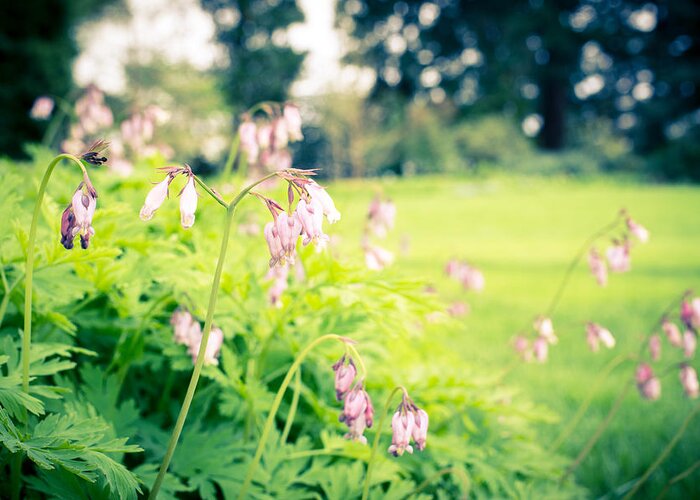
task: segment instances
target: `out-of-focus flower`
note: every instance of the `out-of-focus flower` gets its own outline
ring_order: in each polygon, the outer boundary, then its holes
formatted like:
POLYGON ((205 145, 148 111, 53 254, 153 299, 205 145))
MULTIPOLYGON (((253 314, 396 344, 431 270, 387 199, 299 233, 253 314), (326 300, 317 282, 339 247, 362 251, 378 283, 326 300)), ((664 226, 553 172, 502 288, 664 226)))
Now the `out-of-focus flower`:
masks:
POLYGON ((459 279, 460 274, 462 266, 462 263, 456 259, 450 259, 445 267, 445 272, 448 277, 455 279, 459 279))
POLYGON ((173 326, 174 341, 179 344, 189 345, 201 337, 201 326, 187 310, 178 309, 173 312, 169 323, 173 326))
POLYGON ((697 345, 697 338, 695 333, 690 330, 686 330, 683 335, 683 344, 684 356, 687 358, 693 358, 697 345))
POLYGON ((462 285, 466 289, 471 289, 479 292, 483 290, 485 283, 485 279, 483 273, 479 270, 471 266, 466 266, 463 271, 461 278, 462 285))
POLYGON ((276 266, 270 268, 266 277, 273 280, 273 284, 268 291, 268 297, 271 305, 278 307, 282 306, 281 296, 288 287, 289 264, 276 266))
POLYGON ((548 354, 548 346, 549 342, 547 338, 540 336, 538 336, 533 343, 533 352, 535 360, 541 363, 547 362, 548 354))
POLYGON ((79 118, 82 129, 88 134, 93 134, 97 132, 101 129, 111 127, 113 123, 113 116, 111 110, 104 102, 104 95, 96 86, 92 85, 86 89, 86 93, 75 104, 76 114, 79 118))
POLYGON ((700 387, 695 369, 689 365, 683 364, 680 371, 680 380, 686 396, 692 399, 697 398, 700 393, 700 387))
POLYGON ((249 119, 245 119, 239 127, 239 133, 241 149, 246 154, 248 163, 253 164, 257 162, 260 150, 257 138, 257 129, 255 123, 249 119))
POLYGON ((683 346, 683 341, 682 336, 680 330, 676 324, 666 319, 662 322, 662 329, 666 335, 667 338, 672 345, 679 348, 683 346))
POLYGON ((282 118, 276 118, 273 122, 273 148, 277 150, 286 148, 288 146, 289 138, 286 121, 282 118))
POLYGON ((627 217, 626 222, 627 226, 631 234, 632 234, 642 243, 648 242, 649 238, 649 231, 645 228, 639 224, 634 221, 631 217, 627 217))
POLYGON ((297 106, 291 103, 285 103, 283 110, 283 116, 285 121, 289 139, 292 142, 297 142, 303 140, 302 125, 302 120, 301 115, 297 106))
MULTIPOLYGON (((224 340, 224 336, 222 330, 216 327, 212 327, 210 333, 204 355, 204 365, 219 365, 218 357, 224 340)), ((203 336, 201 333, 196 339, 193 339, 189 345, 188 351, 192 358, 193 363, 195 364, 203 336)))
POLYGON ((469 311, 469 306, 465 303, 460 301, 456 301, 449 306, 447 310, 448 314, 454 317, 460 317, 466 315, 469 311))
POLYGON ((530 362, 532 359, 532 355, 533 353, 530 347, 530 341, 523 335, 518 335, 515 339, 513 343, 513 347, 518 355, 524 360, 522 361, 530 362))
POLYGON ((140 211, 139 215, 142 221, 149 221, 153 216, 155 212, 162 204, 168 196, 168 191, 169 185, 172 179, 169 175, 164 180, 154 186, 148 193, 143 206, 140 211))
POLYGON ((607 348, 611 348, 615 346, 615 339, 609 330, 595 323, 590 322, 586 324, 587 340, 592 351, 597 352, 599 342, 603 343, 607 348))
POLYGON ((47 96, 39 96, 34 102, 32 107, 30 111, 30 117, 35 120, 46 120, 50 117, 55 105, 54 101, 51 97, 47 96))
POLYGON ((356 368, 352 359, 346 360, 346 356, 342 356, 332 367, 335 373, 335 387, 336 397, 338 401, 342 400, 350 389, 355 379, 357 372, 356 368))
POLYGON ((305 186, 312 199, 318 201, 322 208, 323 212, 330 224, 334 223, 340 220, 341 216, 340 212, 336 208, 332 199, 326 190, 326 189, 320 186, 315 181, 311 180, 305 186))
POLYGON ((700 297, 696 297, 689 301, 685 299, 682 303, 681 308, 681 318, 688 328, 692 328, 696 331, 700 329, 700 297))
POLYGON ((249 236, 256 236, 260 234, 261 229, 259 224, 252 220, 251 220, 240 223, 238 226, 238 233, 249 236))
POLYGON ((410 443, 415 423, 413 413, 402 407, 394 413, 392 420, 392 444, 387 451, 395 456, 401 456, 404 452, 413 453, 413 449, 410 443))
POLYGON ((661 337, 657 334, 653 334, 649 339, 648 345, 650 356, 653 361, 659 361, 661 354, 661 337))
POLYGON ((621 273, 626 272, 630 270, 630 252, 629 241, 625 240, 624 242, 616 244, 608 248, 606 254, 609 265, 612 272, 621 273))
POLYGON ((661 384, 659 379, 655 377, 653 371, 649 365, 645 363, 641 363, 637 368, 635 376, 638 389, 642 397, 649 400, 655 400, 659 398, 661 394, 661 384))
POLYGON ((257 141, 258 145, 261 150, 265 150, 269 149, 272 145, 273 133, 273 126, 269 123, 265 123, 257 126, 257 141))
POLYGON ((606 286, 608 277, 607 272, 607 267, 605 262, 595 248, 592 248, 589 253, 588 258, 588 262, 590 270, 599 286, 606 286))
POLYGON ((367 243, 364 245, 365 261, 366 267, 371 270, 378 271, 383 269, 394 261, 394 254, 388 250, 378 246, 367 243))
POLYGON ((195 221, 195 213, 197 208, 198 196, 196 190, 194 176, 190 175, 188 178, 187 182, 180 195, 181 224, 184 229, 188 229, 192 227, 195 221))
POLYGON ((558 340, 555 334, 552 321, 549 317, 539 316, 534 323, 534 328, 541 338, 543 338, 552 344, 556 344, 558 340))
POLYGON ((307 245, 312 242, 314 242, 318 250, 325 248, 329 240, 328 236, 324 234, 322 226, 323 222, 323 208, 318 201, 312 200, 308 204, 304 199, 300 199, 295 210, 295 215, 301 223, 302 227, 303 244, 307 245))
POLYGON ((384 201, 377 195, 370 204, 368 214, 367 227, 375 236, 382 238, 386 236, 388 231, 394 227, 394 224, 396 212, 396 206, 389 200, 384 201))

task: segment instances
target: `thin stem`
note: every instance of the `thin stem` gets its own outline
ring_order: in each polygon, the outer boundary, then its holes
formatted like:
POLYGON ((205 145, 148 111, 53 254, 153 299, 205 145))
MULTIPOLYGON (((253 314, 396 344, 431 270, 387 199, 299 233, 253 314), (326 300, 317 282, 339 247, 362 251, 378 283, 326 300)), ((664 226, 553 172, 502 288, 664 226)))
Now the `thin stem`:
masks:
POLYGON ((692 474, 696 470, 700 467, 700 460, 698 460, 689 467, 677 475, 672 478, 665 486, 659 495, 658 494, 657 500, 663 498, 667 494, 669 489, 676 483, 681 481, 692 474))
POLYGON ((623 500, 627 500, 633 497, 650 476, 667 457, 671 452, 685 432, 690 423, 697 413, 700 412, 700 404, 697 404, 693 409, 686 417, 681 425, 675 434, 657 458, 649 467, 635 485, 623 498, 623 500))
POLYGON ((615 415, 619 410, 625 398, 634 385, 634 381, 632 379, 624 386, 604 420, 600 423, 593 435, 589 439, 579 454, 571 465, 567 469, 560 479, 562 483, 584 460, 595 445, 609 425, 615 415))
POLYGON ((83 173, 84 177, 87 177, 87 172, 81 161, 74 156, 69 154, 60 154, 53 159, 49 164, 42 179, 35 204, 28 240, 25 273, 24 327, 22 341, 22 386, 24 392, 29 392, 29 381, 30 357, 32 318, 32 294, 33 272, 37 227, 42 203, 49 180, 56 165, 62 160, 68 160, 73 162, 80 168, 83 173))
POLYGON ((367 373, 366 367, 359 353, 355 347, 351 344, 347 344, 347 347, 351 354, 354 360, 356 360, 359 366, 361 373, 360 378, 363 379, 366 377, 367 373))
POLYGON ((219 288, 223 267, 228 246, 234 210, 228 209, 225 215, 223 233, 220 251, 214 276, 210 293, 208 308, 198 354, 185 397, 182 405, 157 477, 149 496, 150 500, 156 498, 165 476, 184 425, 197 385, 203 366, 217 300, 219 288))
POLYGON ((406 389, 402 386, 395 387, 388 397, 383 408, 378 424, 367 466, 367 470, 363 489, 362 500, 367 500, 369 493, 372 471, 378 448, 384 424, 393 398, 398 392, 402 392, 407 395, 406 389))
POLYGON ((603 369, 596 380, 586 398, 579 407, 576 413, 551 446, 551 451, 554 452, 567 440, 585 414, 602 384, 614 370, 621 364, 630 359, 631 355, 619 355, 611 360, 603 369))
POLYGON ((232 170, 233 165, 238 154, 240 142, 240 134, 236 131, 235 135, 231 142, 231 146, 228 154, 226 162, 222 171, 222 175, 224 179, 228 178, 232 170))
POLYGON ((447 467, 438 471, 426 479, 410 493, 405 498, 409 498, 416 495, 426 488, 436 480, 443 476, 451 473, 462 476, 462 478, 465 484, 465 491, 461 498, 465 499, 468 498, 469 479, 461 468, 455 467, 447 467))
POLYGON ((334 340, 347 343, 347 339, 341 336, 333 334, 326 334, 316 339, 307 345, 299 354, 294 361, 289 369, 278 390, 267 418, 254 456, 252 461, 248 468, 244 481, 238 496, 239 499, 243 499, 252 482, 253 476, 260 462, 265 445, 274 424, 275 417, 280 405, 286 390, 290 383, 292 378, 307 355, 318 345, 328 340, 334 340))
POLYGON ((199 176, 193 175, 194 179, 196 183, 200 185, 212 198, 225 208, 228 209, 229 205, 211 188, 198 177, 199 176))
POLYGON ((613 229, 619 224, 620 218, 620 214, 618 214, 614 221, 606 225, 588 237, 574 256, 567 269, 558 288, 553 297, 544 315, 550 318, 560 301, 563 295, 563 293, 578 263, 592 244, 599 238, 613 229))
POLYGON ((280 440, 280 444, 285 444, 291 429, 299 402, 301 386, 301 368, 299 368, 296 373, 293 396, 292 400, 283 431, 280 440))

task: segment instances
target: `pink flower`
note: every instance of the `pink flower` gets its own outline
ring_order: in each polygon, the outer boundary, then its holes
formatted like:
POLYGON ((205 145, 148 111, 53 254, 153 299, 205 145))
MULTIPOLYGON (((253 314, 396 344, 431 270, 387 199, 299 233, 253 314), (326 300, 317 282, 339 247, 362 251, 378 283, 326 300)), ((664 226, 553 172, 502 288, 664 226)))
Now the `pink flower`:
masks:
POLYGON ((654 376, 653 371, 649 365, 645 363, 641 363, 637 368, 635 376, 638 389, 642 397, 651 400, 655 400, 659 398, 661 394, 661 387, 660 380, 654 376))
POLYGON ((104 95, 96 86, 92 85, 86 89, 85 95, 78 100, 75 105, 76 113, 80 120, 80 124, 83 130, 88 134, 93 134, 102 129, 113 126, 113 116, 110 108, 105 105, 104 100, 104 95))
POLYGON ((271 124, 265 123, 257 128, 257 141, 258 145, 261 150, 266 150, 270 148, 272 144, 273 132, 273 128, 271 124))
POLYGON ((462 284, 465 289, 472 289, 478 292, 482 291, 484 287, 485 283, 485 279, 483 273, 477 269, 471 266, 466 265, 463 269, 461 279, 462 284))
POLYGON ((679 348, 683 346, 683 341, 681 333, 677 325, 665 319, 662 324, 662 329, 666 335, 668 340, 675 347, 679 347, 679 348))
POLYGON ((286 121, 282 118, 278 118, 273 121, 273 149, 283 149, 288 146, 289 138, 286 121))
POLYGON ((187 182, 180 195, 181 226, 185 229, 187 229, 192 227, 195 221, 195 214, 197 206, 198 198, 195 185, 194 176, 190 175, 187 182))
POLYGON ((345 438, 361 442, 366 445, 366 439, 363 435, 365 428, 371 427, 373 416, 373 408, 369 396, 359 383, 356 387, 346 394, 344 402, 344 410, 340 417, 340 422, 345 422, 348 427, 349 432, 345 435, 345 438))
POLYGON ((447 310, 448 314, 454 317, 460 317, 466 315, 469 311, 469 306, 465 303, 460 301, 456 301, 449 306, 447 310))
POLYGON ((302 125, 302 119, 298 107, 291 103, 285 103, 283 110, 283 116, 286 124, 290 142, 297 142, 303 140, 302 125))
POLYGON ((188 311, 178 309, 173 312, 169 323, 173 326, 174 341, 179 344, 189 345, 193 342, 198 340, 201 336, 201 326, 188 311))
MULTIPOLYGON (((222 330, 216 327, 212 327, 210 333, 204 355, 204 365, 218 365, 219 363, 218 358, 221 347, 223 344, 224 336, 222 330)), ((193 363, 195 363, 197 358, 198 353, 201 346, 202 334, 200 334, 197 338, 193 339, 189 345, 188 351, 192 358, 193 363)))
POLYGON ((533 343, 533 351, 535 359, 540 363, 546 362, 548 355, 548 346, 549 342, 546 337, 539 336, 533 343))
POLYGON ((279 263, 284 256, 284 250, 276 227, 276 223, 273 221, 266 224, 264 228, 264 233, 271 257, 269 264, 270 267, 273 267, 279 263))
POLYGON ((341 219, 341 215, 336 208, 332 199, 325 189, 317 184, 315 181, 312 180, 305 186, 312 199, 317 201, 321 205, 323 212, 330 224, 334 223, 341 219))
POLYGON ((393 228, 396 212, 396 206, 390 201, 382 201, 378 195, 373 200, 370 205, 368 212, 368 229, 376 236, 381 238, 385 237, 388 231, 393 228))
POLYGON ((62 220, 62 227, 64 221, 70 223, 71 233, 68 238, 62 238, 62 241, 67 249, 72 248, 72 241, 76 235, 80 235, 81 245, 82 249, 87 249, 89 245, 90 239, 95 233, 94 229, 92 226, 92 221, 96 208, 96 201, 97 195, 94 189, 82 182, 75 192, 72 199, 70 209, 72 212, 72 219, 64 213, 62 220), (65 244, 70 240, 70 246, 65 244))
POLYGON ((155 212, 162 204, 168 196, 168 190, 171 179, 169 175, 162 181, 154 186, 149 192, 139 214, 141 220, 146 221, 150 220, 153 216, 155 212))
POLYGON ((693 399, 697 398, 700 392, 700 387, 698 381, 697 373, 693 367, 684 364, 681 368, 680 373, 680 380, 687 397, 693 399))
POLYGON ((302 225, 303 244, 306 245, 314 241, 317 249, 324 249, 330 237, 323 233, 322 225, 323 223, 323 209, 319 202, 312 200, 308 204, 303 198, 299 200, 296 208, 295 215, 302 225))
POLYGON ((281 296, 288 287, 289 267, 287 263, 286 265, 275 266, 269 269, 266 277, 273 280, 273 284, 268 291, 268 297, 271 305, 278 307, 282 306, 281 296))
POLYGON ((659 361, 661 354, 661 337, 657 334, 650 336, 648 347, 652 361, 659 361))
POLYGON ((423 451, 426 445, 427 435, 429 420, 428 414, 423 409, 417 409, 414 413, 414 424, 412 436, 418 450, 423 451))
POLYGON ((250 120, 244 120, 239 127, 239 133, 241 149, 246 153, 248 164, 254 164, 257 160, 259 155, 260 149, 258 145, 257 134, 257 129, 255 123, 250 120))
POLYGON ((686 330, 683 335, 683 344, 684 356, 687 358, 692 358, 696 349, 697 343, 697 339, 696 334, 692 331, 686 330))
POLYGON ((597 351, 598 347, 597 345, 598 341, 602 343, 608 348, 613 348, 615 345, 615 340, 613 336, 609 330, 595 323, 589 322, 586 327, 587 332, 587 336, 589 339, 589 344, 591 344, 593 336, 595 339, 595 348, 591 347, 593 351, 597 351))
POLYGON ((519 354, 522 359, 527 362, 530 362, 532 358, 532 351, 530 348, 530 342, 524 335, 518 335, 513 342, 513 346, 517 354, 519 354))
POLYGON ((35 120, 45 120, 49 118, 53 110, 55 105, 54 101, 51 97, 45 96, 39 96, 34 102, 32 107, 30 111, 30 117, 35 120))
POLYGON ((642 243, 648 242, 649 238, 649 233, 647 229, 635 222, 632 218, 628 217, 626 221, 629 231, 642 243))
POLYGON ((558 340, 554 332, 552 320, 547 317, 541 316, 536 319, 534 324, 534 328, 540 336, 552 344, 556 344, 558 340))
POLYGON ((696 330, 700 329, 700 296, 689 301, 684 300, 681 306, 681 319, 688 327, 696 330))
POLYGON ((622 273, 630 270, 630 264, 629 243, 626 239, 623 243, 609 247, 606 253, 611 272, 622 273))
POLYGON ((452 259, 446 264, 445 271, 446 275, 451 278, 458 279, 461 274, 462 264, 456 259, 452 259))
POLYGON ((598 253, 596 249, 592 248, 589 254, 588 258, 588 262, 590 270, 599 286, 606 286, 608 277, 607 274, 607 267, 605 262, 598 253))
POLYGON ((404 452, 413 453, 413 449, 410 444, 411 439, 415 423, 413 413, 406 410, 403 406, 393 415, 392 422, 392 444, 387 451, 395 456, 401 456, 404 452))
POLYGON ((342 400, 343 398, 349 390, 356 376, 357 371, 351 358, 346 364, 346 357, 344 356, 332 366, 335 373, 335 385, 336 397, 338 401, 342 400))
POLYGON ((366 243, 364 247, 365 257, 365 262, 368 269, 375 271, 381 270, 392 263, 394 259, 393 253, 376 245, 366 243))

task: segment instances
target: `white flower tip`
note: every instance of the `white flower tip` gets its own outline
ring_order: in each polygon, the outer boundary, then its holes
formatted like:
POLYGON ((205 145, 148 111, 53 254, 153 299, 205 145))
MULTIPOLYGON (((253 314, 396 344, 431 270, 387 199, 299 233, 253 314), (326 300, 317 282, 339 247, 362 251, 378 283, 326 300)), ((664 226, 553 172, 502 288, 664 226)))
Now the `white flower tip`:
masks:
POLYGON ((142 221, 148 221, 152 219, 155 211, 148 209, 148 207, 144 206, 140 211, 139 216, 142 221))
POLYGON ((184 229, 188 229, 192 227, 194 225, 195 219, 195 215, 193 214, 186 214, 181 217, 181 224, 184 229))

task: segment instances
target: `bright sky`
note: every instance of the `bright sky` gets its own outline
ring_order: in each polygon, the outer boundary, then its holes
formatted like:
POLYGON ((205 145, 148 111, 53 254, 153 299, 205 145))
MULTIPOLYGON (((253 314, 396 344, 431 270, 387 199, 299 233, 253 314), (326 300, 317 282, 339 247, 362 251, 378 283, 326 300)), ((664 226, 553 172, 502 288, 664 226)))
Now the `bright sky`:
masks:
MULTIPOLYGON (((215 41, 215 25, 210 15, 202 9, 198 0, 125 0, 131 15, 122 19, 106 18, 82 26, 77 36, 82 50, 74 66, 75 79, 82 86, 93 83, 110 93, 119 93, 125 90, 126 84, 123 66, 130 57, 147 64, 156 55, 170 62, 188 62, 196 68, 205 69, 217 64, 224 64, 227 59, 225 52, 215 41)), ((366 89, 372 84, 373 74, 350 67, 341 67, 339 60, 342 54, 341 39, 334 27, 335 0, 296 0, 307 17, 304 23, 291 26, 288 35, 293 47, 309 52, 301 77, 293 86, 292 93, 297 96, 311 95, 331 90, 366 89)))

